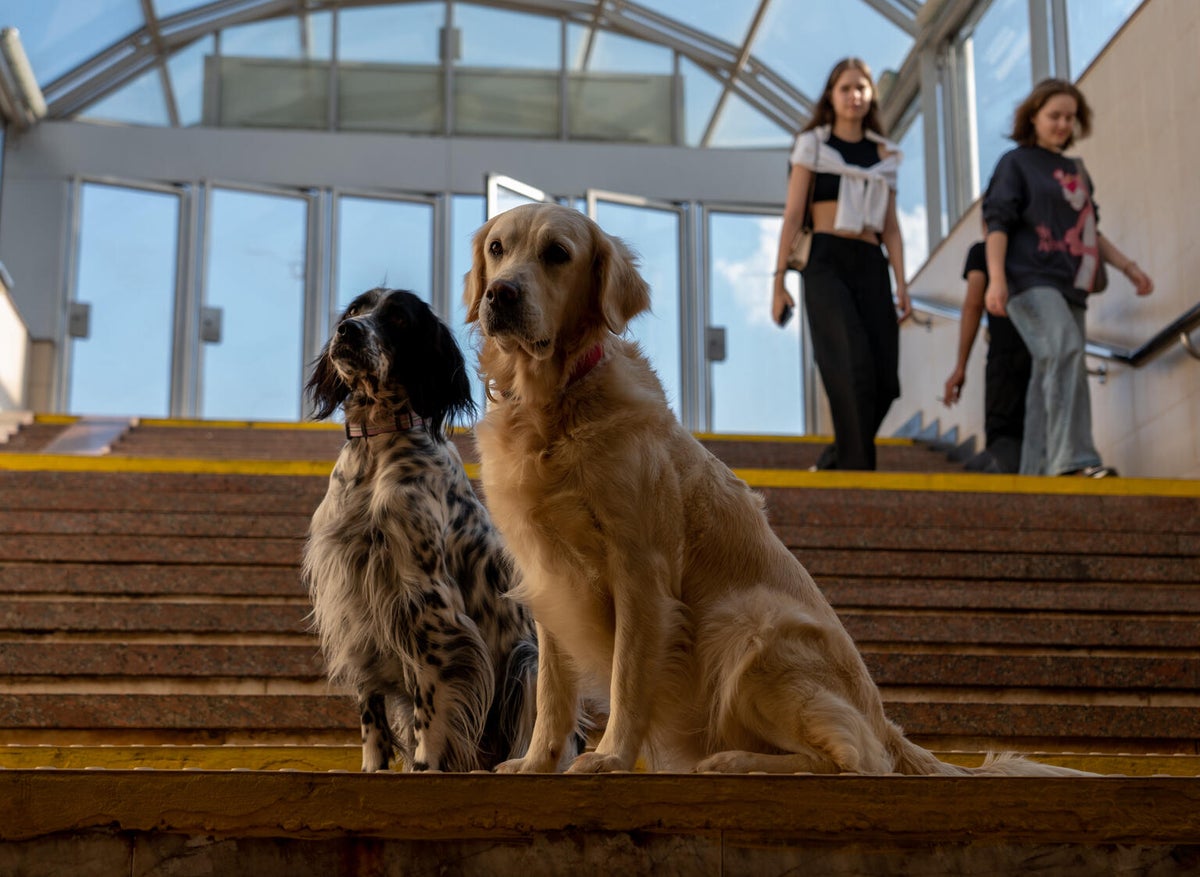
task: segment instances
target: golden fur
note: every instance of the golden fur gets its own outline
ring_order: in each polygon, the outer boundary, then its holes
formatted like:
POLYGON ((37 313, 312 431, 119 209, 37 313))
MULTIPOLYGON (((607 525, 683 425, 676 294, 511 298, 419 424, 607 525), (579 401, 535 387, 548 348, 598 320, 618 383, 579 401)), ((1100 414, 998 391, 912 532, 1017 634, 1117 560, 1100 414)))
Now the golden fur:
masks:
MULTIPOLYGON (((518 594, 532 609, 539 633, 538 711, 528 755, 500 766, 503 771, 553 772, 574 725, 579 693, 609 697, 610 718, 594 751, 580 755, 569 769, 576 772, 630 770, 640 757, 654 770, 966 773, 912 743, 885 717, 881 698, 852 640, 807 571, 770 529, 761 498, 686 432, 672 415, 656 375, 638 347, 620 337, 630 319, 650 306, 649 292, 628 249, 577 211, 542 203, 511 209, 488 222, 474 237, 474 262, 464 288, 469 320, 480 324, 480 368, 492 401, 477 431, 484 491, 493 516, 524 575, 518 594), (603 357, 588 371, 589 355, 599 344, 603 357)), ((1003 774, 1060 772, 1019 758, 1001 757, 980 770, 1003 774)))

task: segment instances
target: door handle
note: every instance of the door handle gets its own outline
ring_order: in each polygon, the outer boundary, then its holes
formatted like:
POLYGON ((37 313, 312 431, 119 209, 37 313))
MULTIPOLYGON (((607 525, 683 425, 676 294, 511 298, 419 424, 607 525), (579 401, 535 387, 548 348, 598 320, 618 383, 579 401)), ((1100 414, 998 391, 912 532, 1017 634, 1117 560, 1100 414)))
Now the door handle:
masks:
POLYGON ((222 339, 222 331, 223 309, 215 307, 200 307, 200 328, 199 335, 202 342, 214 344, 220 343, 222 339))
POLYGON ((86 339, 90 337, 90 303, 76 301, 70 303, 68 313, 68 336, 74 338, 86 339))
POLYGON ((705 331, 705 343, 706 359, 710 362, 722 362, 726 360, 726 329, 722 326, 706 326, 705 331))

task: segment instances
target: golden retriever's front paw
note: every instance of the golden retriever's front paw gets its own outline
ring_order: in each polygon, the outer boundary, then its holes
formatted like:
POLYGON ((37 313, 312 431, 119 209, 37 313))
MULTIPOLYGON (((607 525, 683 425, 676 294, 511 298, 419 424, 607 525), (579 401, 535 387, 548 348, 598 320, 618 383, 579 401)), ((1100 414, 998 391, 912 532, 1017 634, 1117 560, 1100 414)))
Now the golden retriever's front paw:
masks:
POLYGON ((631 766, 616 756, 603 754, 596 752, 585 752, 577 757, 568 769, 566 773, 599 773, 631 770, 631 766))
POLYGON ((754 753, 735 750, 728 750, 714 754, 704 759, 696 765, 695 772, 700 773, 712 772, 721 773, 744 773, 760 769, 757 763, 761 759, 754 753))
POLYGON ((545 764, 528 757, 512 759, 501 763, 494 768, 495 773, 511 774, 526 773, 556 773, 554 764, 545 764))

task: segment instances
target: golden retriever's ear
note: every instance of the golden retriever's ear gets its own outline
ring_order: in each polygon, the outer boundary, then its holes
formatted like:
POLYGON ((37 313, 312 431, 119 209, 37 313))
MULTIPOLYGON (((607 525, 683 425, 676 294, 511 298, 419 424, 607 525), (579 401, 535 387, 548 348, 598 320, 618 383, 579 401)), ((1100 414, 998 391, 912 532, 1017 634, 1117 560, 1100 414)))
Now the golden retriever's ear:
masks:
POLYGON ((484 243, 491 225, 490 221, 479 229, 475 234, 472 240, 472 266, 464 276, 464 284, 463 301, 467 310, 466 317, 466 323, 474 323, 478 318, 479 306, 486 287, 486 282, 484 252, 484 243))
POLYGON ((638 271, 636 258, 623 241, 596 230, 595 253, 596 286, 601 313, 609 330, 618 335, 624 332, 627 324, 633 317, 650 308, 650 289, 638 271))

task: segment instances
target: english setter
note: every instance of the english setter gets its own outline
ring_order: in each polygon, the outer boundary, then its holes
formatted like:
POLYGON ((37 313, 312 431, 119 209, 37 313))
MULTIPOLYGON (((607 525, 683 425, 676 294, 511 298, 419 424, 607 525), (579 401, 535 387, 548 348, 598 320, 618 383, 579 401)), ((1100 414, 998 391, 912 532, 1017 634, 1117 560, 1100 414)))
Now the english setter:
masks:
POLYGON ((343 408, 347 439, 333 469, 326 495, 313 516, 303 561, 303 575, 313 604, 312 615, 331 680, 349 687, 357 696, 362 728, 364 772, 388 769, 396 749, 411 770, 482 770, 525 752, 533 723, 536 680, 536 634, 527 610, 506 595, 517 580, 515 569, 464 471, 460 456, 444 432, 454 418, 474 410, 464 361, 451 332, 417 296, 402 290, 373 289, 357 297, 348 307, 318 359, 306 389, 321 420, 343 408))
POLYGON ((528 755, 500 766, 504 771, 555 771, 574 722, 577 690, 589 688, 611 697, 608 724, 594 751, 582 753, 569 767, 576 772, 630 770, 641 757, 649 768, 682 770, 939 774, 1064 775, 1074 772, 1003 755, 974 770, 948 765, 912 742, 886 717, 880 694, 848 633, 810 575, 772 531, 760 497, 701 445, 673 416, 657 376, 637 345, 620 337, 630 320, 650 306, 649 290, 627 248, 576 210, 550 204, 518 206, 493 218, 476 233, 465 292, 469 321, 477 321, 483 339, 479 364, 493 400, 476 431, 489 507, 524 575, 517 595, 529 603, 538 621, 540 659, 537 716, 528 755))

